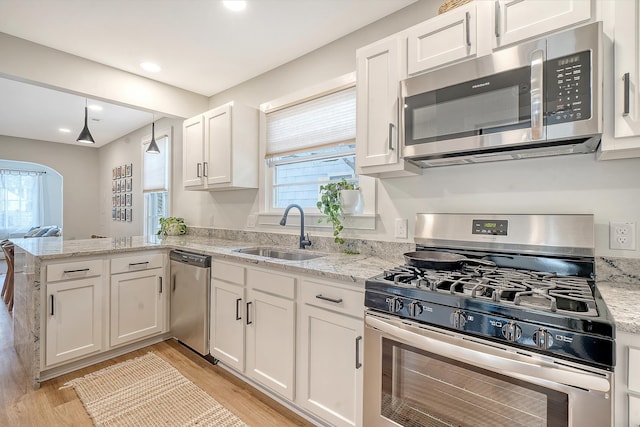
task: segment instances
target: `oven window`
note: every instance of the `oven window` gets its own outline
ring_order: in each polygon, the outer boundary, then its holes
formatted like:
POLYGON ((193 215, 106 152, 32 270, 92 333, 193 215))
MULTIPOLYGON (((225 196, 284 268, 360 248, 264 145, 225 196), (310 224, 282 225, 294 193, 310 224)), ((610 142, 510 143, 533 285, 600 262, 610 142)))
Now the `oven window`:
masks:
POLYGON ((435 426, 454 426, 493 427, 544 426, 553 427, 568 426, 568 395, 439 356, 383 338, 381 415, 401 426, 412 427, 435 426))

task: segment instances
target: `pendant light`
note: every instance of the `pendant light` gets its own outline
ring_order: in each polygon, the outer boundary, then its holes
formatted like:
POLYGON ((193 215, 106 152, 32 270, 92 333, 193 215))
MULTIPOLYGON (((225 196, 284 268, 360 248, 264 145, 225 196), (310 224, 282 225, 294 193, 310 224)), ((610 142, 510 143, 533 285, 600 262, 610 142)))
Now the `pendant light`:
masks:
POLYGON ((79 142, 91 144, 94 144, 95 142, 88 128, 87 122, 88 114, 87 104, 87 100, 85 97, 85 108, 84 127, 81 132, 76 141, 79 142))
POLYGON ((152 123, 152 137, 149 146, 146 151, 148 153, 159 154, 160 152, 159 148, 155 140, 155 117, 153 114, 152 123))

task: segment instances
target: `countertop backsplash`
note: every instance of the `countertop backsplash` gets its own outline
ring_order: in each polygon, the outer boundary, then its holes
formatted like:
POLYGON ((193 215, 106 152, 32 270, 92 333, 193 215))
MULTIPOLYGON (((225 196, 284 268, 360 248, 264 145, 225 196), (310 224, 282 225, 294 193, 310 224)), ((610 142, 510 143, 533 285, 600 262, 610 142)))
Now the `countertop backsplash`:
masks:
POLYGON ((598 282, 613 282, 623 284, 636 285, 640 288, 640 259, 636 258, 623 258, 601 257, 596 257, 596 278, 598 282))

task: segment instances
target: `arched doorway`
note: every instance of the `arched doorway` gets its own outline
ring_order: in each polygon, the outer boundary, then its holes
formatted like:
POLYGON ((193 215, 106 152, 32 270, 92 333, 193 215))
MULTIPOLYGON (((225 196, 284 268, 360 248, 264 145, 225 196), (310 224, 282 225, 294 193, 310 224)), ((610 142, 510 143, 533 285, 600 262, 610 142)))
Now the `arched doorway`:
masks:
POLYGON ((50 167, 35 163, 0 159, 0 240, 12 237, 21 237, 30 228, 36 226, 55 225, 62 228, 63 222, 63 201, 62 197, 63 185, 63 176, 50 167))

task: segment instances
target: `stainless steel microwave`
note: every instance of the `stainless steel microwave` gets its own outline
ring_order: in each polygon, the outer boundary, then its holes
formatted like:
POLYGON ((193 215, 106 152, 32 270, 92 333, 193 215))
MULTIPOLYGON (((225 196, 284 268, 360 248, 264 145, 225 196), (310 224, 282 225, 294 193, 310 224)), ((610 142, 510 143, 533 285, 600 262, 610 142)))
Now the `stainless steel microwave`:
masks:
POLYGON ((603 38, 601 21, 496 51, 492 54, 449 66, 404 80, 401 84, 404 107, 402 113, 404 158, 423 167, 427 167, 565 154, 594 152, 597 148, 602 134, 602 108, 603 38))

